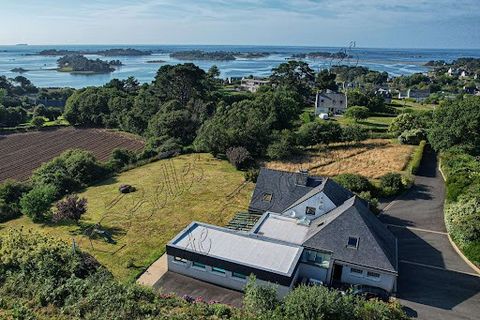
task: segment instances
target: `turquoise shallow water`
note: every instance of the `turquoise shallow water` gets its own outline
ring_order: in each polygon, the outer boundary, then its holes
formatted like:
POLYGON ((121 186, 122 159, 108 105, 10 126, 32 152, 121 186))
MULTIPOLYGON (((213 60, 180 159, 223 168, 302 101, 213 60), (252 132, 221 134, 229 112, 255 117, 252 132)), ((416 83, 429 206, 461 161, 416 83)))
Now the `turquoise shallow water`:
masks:
MULTIPOLYGON (((269 46, 221 46, 137 45, 86 45, 78 46, 58 45, 56 46, 0 46, 0 74, 9 77, 14 77, 19 74, 9 71, 17 66, 31 71, 21 74, 28 78, 36 85, 42 87, 70 87, 79 88, 87 86, 102 85, 114 78, 124 79, 130 76, 134 76, 142 82, 148 82, 152 81, 158 68, 164 64, 174 64, 186 62, 170 58, 168 53, 184 50, 191 50, 249 52, 268 52, 272 54, 267 57, 259 59, 238 59, 234 61, 192 61, 202 68, 207 69, 214 65, 219 67, 222 77, 255 75, 260 76, 266 76, 270 74, 272 68, 283 62, 294 53, 305 53, 319 51, 337 52, 342 48, 326 47, 291 47, 269 46), (42 50, 50 49, 87 50, 95 51, 110 48, 133 48, 155 52, 151 56, 128 57, 102 57, 91 55, 90 58, 113 59, 120 59, 124 65, 111 74, 93 75, 74 75, 55 71, 57 57, 50 57, 34 55, 42 50), (166 63, 146 63, 151 60, 164 60, 166 63)), ((422 64, 430 60, 444 60, 449 61, 461 57, 480 57, 480 49, 450 49, 446 50, 434 49, 390 49, 368 48, 356 48, 347 52, 354 58, 342 61, 326 59, 305 60, 316 70, 339 64, 360 65, 379 71, 386 71, 392 76, 428 71, 422 64)))

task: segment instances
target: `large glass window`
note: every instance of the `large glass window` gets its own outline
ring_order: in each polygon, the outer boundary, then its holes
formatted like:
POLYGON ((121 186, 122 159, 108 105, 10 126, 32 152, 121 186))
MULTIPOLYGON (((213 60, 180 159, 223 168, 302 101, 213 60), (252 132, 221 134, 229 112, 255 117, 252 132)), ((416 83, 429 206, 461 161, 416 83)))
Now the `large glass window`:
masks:
POLYGON ((193 267, 201 269, 206 269, 206 265, 198 262, 193 262, 193 267))
POLYGON ((379 273, 373 272, 368 271, 367 273, 367 277, 370 278, 375 279, 373 280, 378 280, 380 278, 380 274, 379 273))
POLYGON ((246 275, 242 274, 243 273, 232 272, 232 277, 240 279, 245 279, 247 278, 246 275))
POLYGON ((220 274, 224 274, 223 275, 227 272, 224 269, 216 267, 212 267, 212 272, 220 274))
POLYGON ((330 263, 330 254, 311 250, 306 250, 303 260, 307 262, 312 263, 320 267, 324 268, 328 268, 330 263))

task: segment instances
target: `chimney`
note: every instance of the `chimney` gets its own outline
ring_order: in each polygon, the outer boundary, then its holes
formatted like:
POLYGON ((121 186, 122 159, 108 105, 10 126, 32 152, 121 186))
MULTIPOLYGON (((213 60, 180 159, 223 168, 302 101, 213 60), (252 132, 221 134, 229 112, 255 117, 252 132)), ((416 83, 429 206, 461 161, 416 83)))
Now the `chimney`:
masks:
POLYGON ((306 170, 300 169, 296 176, 296 184, 300 186, 306 186, 308 181, 308 170, 306 170))

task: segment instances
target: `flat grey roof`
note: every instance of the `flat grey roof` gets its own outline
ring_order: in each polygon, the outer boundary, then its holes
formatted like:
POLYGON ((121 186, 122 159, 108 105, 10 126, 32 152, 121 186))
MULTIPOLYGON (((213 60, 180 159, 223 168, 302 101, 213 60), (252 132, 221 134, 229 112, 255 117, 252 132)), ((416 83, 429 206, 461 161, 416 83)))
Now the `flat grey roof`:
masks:
POLYGON ((252 230, 252 233, 266 237, 301 245, 303 242, 309 230, 309 226, 300 224, 298 219, 288 217, 273 213, 267 212, 252 230))
POLYGON ((284 275, 291 276, 303 251, 303 247, 296 245, 264 238, 260 236, 237 232, 224 228, 197 222, 193 222, 172 240, 169 245, 185 250, 235 263, 252 267, 284 275))

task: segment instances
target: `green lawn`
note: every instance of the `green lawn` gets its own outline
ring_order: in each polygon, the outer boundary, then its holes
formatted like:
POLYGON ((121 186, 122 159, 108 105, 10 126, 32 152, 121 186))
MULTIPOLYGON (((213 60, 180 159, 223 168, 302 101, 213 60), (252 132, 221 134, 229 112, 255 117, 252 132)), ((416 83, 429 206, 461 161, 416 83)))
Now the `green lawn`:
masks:
POLYGON ((33 224, 26 216, 0 225, 0 233, 11 227, 21 227, 34 229, 71 242, 73 238, 81 249, 91 253, 119 279, 123 281, 132 281, 146 268, 164 253, 166 243, 193 220, 219 225, 225 225, 237 211, 246 210, 253 188, 253 183, 244 184, 243 174, 235 169, 226 161, 218 160, 207 154, 181 155, 171 160, 162 160, 130 170, 90 188, 79 195, 88 199, 88 209, 79 226, 74 224, 60 225, 49 225, 33 224), (99 238, 91 240, 81 232, 99 222, 103 229, 111 232, 116 243, 110 244, 99 238), (138 188, 136 192, 126 195, 119 194, 118 187, 122 184, 130 184, 138 188))
POLYGON ((369 130, 372 130, 378 132, 386 132, 390 124, 395 118, 395 116, 388 117, 386 116, 373 116, 363 120, 356 122, 352 119, 348 118, 344 116, 338 116, 333 118, 342 125, 348 125, 357 124, 362 126, 369 130))
POLYGON ((435 109, 436 105, 430 104, 425 104, 414 102, 409 100, 405 100, 393 99, 391 105, 396 108, 398 109, 407 108, 411 108, 415 110, 430 110, 435 109))

